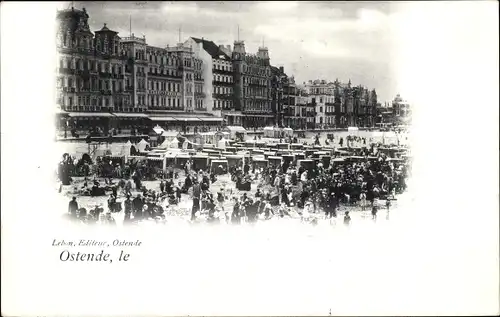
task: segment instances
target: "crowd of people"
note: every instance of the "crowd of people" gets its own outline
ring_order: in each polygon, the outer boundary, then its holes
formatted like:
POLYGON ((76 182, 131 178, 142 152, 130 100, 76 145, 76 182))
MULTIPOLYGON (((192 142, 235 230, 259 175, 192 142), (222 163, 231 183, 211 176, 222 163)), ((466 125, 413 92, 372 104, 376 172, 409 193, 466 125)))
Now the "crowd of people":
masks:
POLYGON ((131 180, 135 183, 137 188, 141 188, 141 180, 153 180, 163 178, 163 170, 156 166, 150 164, 144 160, 131 160, 125 163, 122 158, 113 158, 108 156, 102 157, 97 157, 94 162, 88 154, 83 154, 81 158, 77 160, 75 157, 65 153, 59 163, 57 176, 63 185, 70 185, 73 177, 85 177, 85 188, 89 189, 83 194, 93 196, 99 196, 103 194, 92 193, 92 187, 87 186, 89 178, 94 178, 93 187, 99 187, 99 182, 95 181, 98 178, 106 179, 106 183, 111 182, 111 179, 116 179, 131 180))
MULTIPOLYGON (((241 224, 284 218, 297 218, 304 222, 315 224, 319 218, 333 219, 337 218, 340 207, 344 207, 343 219, 346 225, 352 221, 348 210, 370 210, 374 221, 383 200, 388 212, 397 195, 405 191, 409 171, 408 164, 404 161, 393 161, 377 150, 377 145, 371 144, 363 149, 363 155, 377 158, 373 160, 347 161, 341 163, 329 164, 319 163, 309 168, 298 166, 297 162, 284 161, 281 165, 259 168, 249 160, 245 160, 241 165, 230 168, 228 183, 220 182, 216 173, 209 170, 194 170, 192 161, 186 161, 183 171, 170 169, 162 175, 158 191, 146 188, 142 182, 146 178, 143 163, 137 162, 117 166, 110 175, 103 166, 112 165, 108 159, 92 165, 85 156, 75 165, 75 159, 65 154, 62 164, 77 166, 102 166, 95 170, 89 169, 89 173, 85 173, 84 183, 79 193, 84 195, 101 196, 111 192, 108 201, 108 211, 104 214, 104 208, 97 206, 88 211, 84 208, 79 208, 75 197, 69 202, 68 213, 70 217, 87 224, 98 223, 114 223, 114 217, 123 211, 123 223, 135 223, 146 220, 165 222, 168 214, 181 214, 180 204, 187 195, 190 206, 190 221, 197 222, 241 224), (104 179, 104 185, 100 184, 99 179, 104 179)), ((349 138, 347 142, 367 143, 365 138, 349 138)))

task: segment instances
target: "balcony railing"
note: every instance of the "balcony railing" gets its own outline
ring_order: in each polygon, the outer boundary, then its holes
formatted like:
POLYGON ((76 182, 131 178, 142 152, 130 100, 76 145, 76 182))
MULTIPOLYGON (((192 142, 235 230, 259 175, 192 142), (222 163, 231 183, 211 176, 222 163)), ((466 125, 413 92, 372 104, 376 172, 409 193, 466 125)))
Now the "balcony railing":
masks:
POLYGON ((234 94, 233 93, 223 94, 219 93, 216 93, 212 94, 213 99, 214 98, 223 99, 230 99, 234 97, 234 94))

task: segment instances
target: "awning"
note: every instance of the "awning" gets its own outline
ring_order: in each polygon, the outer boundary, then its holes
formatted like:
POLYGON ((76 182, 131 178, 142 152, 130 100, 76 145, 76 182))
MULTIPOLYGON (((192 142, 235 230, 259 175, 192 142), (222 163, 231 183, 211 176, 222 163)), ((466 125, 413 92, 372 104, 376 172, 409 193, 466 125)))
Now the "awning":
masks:
POLYGON ((113 117, 113 115, 109 113, 101 112, 89 113, 91 112, 72 112, 74 113, 69 113, 69 116, 72 117, 113 117))
POLYGON ((178 117, 180 118, 175 118, 179 121, 202 121, 198 118, 194 117, 178 117))
POLYGON ((225 128, 232 132, 242 132, 242 133, 246 132, 246 129, 240 126, 228 126, 225 128))
POLYGON ((175 137, 179 135, 180 134, 176 131, 164 131, 162 134, 162 136, 167 137, 175 137))
POLYGON ((153 121, 177 121, 177 119, 173 117, 151 117, 149 118, 153 121))
POLYGON ((202 121, 209 122, 222 122, 223 120, 223 118, 215 117, 200 117, 198 118, 202 121))
POLYGON ((275 116, 272 115, 260 114, 246 114, 242 116, 249 117, 267 117, 271 118, 275 116))
POLYGON ((121 118, 146 118, 147 116, 146 114, 140 113, 113 113, 114 116, 121 118))

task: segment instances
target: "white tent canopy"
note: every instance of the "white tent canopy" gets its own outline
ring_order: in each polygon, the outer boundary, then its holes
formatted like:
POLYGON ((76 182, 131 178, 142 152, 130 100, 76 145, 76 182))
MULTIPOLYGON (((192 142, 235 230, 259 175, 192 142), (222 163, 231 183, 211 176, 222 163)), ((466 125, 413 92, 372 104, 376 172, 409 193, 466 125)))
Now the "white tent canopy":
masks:
POLYGON ((130 141, 127 141, 122 147, 121 151, 121 155, 123 155, 128 156, 130 153, 131 148, 132 144, 130 141))
POLYGON ((219 140, 218 144, 218 148, 225 149, 226 149, 226 147, 229 141, 227 139, 223 138, 220 140, 219 140))
POLYGON ((359 131, 358 127, 348 127, 348 131, 350 132, 354 132, 359 131))
POLYGON ((180 143, 178 139, 176 138, 172 140, 171 140, 168 146, 168 148, 177 148, 175 149, 179 148, 179 143, 180 143))
POLYGON ((166 131, 158 125, 157 125, 152 129, 156 132, 154 133, 161 134, 166 131))
POLYGON ((157 147, 161 149, 174 148, 178 148, 179 146, 179 142, 177 138, 172 138, 174 139, 165 139, 163 143, 159 146, 157 147))
POLYGON ((138 151, 143 152, 145 150, 148 145, 149 147, 149 143, 143 139, 141 139, 141 140, 137 145, 137 147, 138 151))

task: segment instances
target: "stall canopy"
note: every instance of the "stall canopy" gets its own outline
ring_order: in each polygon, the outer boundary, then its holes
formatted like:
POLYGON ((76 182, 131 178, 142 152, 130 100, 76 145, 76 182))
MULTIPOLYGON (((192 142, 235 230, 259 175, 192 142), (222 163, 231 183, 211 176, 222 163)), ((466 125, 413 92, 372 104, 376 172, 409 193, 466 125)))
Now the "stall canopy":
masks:
POLYGON ((143 139, 141 139, 141 140, 137 145, 137 149, 141 152, 143 152, 145 150, 148 145, 149 147, 149 143, 143 139))
POLYGON ((188 149, 189 147, 190 144, 192 148, 196 147, 200 147, 203 145, 196 143, 192 142, 188 140, 185 140, 182 145, 183 150, 184 149, 188 149))
POLYGON ((244 133, 247 132, 246 129, 241 126, 227 126, 226 129, 233 133, 234 132, 244 133))
POLYGON ((167 137, 168 139, 168 137, 172 138, 177 137, 179 133, 176 131, 164 131, 162 134, 163 137, 167 137))
POLYGON ((348 127, 348 131, 351 132, 355 132, 359 130, 357 127, 348 127))

